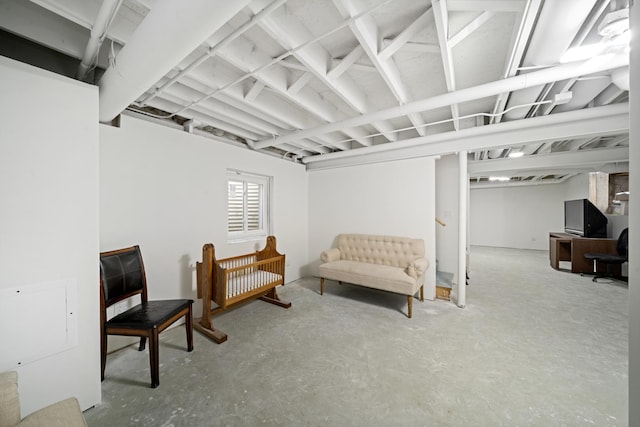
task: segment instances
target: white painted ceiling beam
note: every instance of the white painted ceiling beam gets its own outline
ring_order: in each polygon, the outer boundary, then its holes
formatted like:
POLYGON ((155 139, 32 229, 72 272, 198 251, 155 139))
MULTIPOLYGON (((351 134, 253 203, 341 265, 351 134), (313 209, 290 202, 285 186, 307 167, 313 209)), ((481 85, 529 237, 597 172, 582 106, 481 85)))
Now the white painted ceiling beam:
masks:
MULTIPOLYGON (((425 53, 431 53, 440 54, 440 48, 438 44, 437 44, 410 41, 405 43, 401 47, 402 50, 407 51, 425 53)), ((388 39, 383 39, 383 44, 386 45, 393 41, 395 39, 388 39)))
POLYGON ((552 111, 555 113, 583 108, 590 104, 610 83, 609 77, 587 80, 577 80, 571 88, 572 94, 572 98, 568 103, 556 106, 558 107, 552 111))
MULTIPOLYGON (((281 66, 275 64, 254 74, 255 78, 260 80, 267 86, 276 91, 285 98, 322 120, 331 123, 339 120, 344 116, 338 109, 319 96, 316 91, 304 90, 292 95, 288 91, 288 71, 281 66)), ((271 57, 260 51, 250 42, 243 37, 239 37, 227 48, 221 49, 218 53, 218 57, 246 72, 259 69, 265 64, 271 61, 271 57)), ((370 139, 366 137, 366 132, 361 129, 354 129, 343 132, 364 146, 370 145, 370 139)), ((342 132, 339 128, 336 132, 342 132)))
MULTIPOLYGON (((515 76, 521 63, 525 53, 527 44, 531 36, 541 4, 542 0, 527 0, 520 16, 519 25, 514 27, 510 44, 511 48, 510 54, 505 64, 505 70, 503 74, 503 78, 515 76)), ((497 98, 492 113, 497 114, 503 112, 509 97, 509 93, 500 93, 497 98)), ((502 119, 503 115, 496 115, 490 119, 490 123, 499 123, 502 119)))
POLYGON ((390 58, 417 34, 425 28, 426 28, 433 23, 433 12, 430 7, 426 12, 421 15, 409 25, 399 34, 394 39, 384 39, 386 40, 390 40, 386 46, 379 54, 379 58, 381 61, 385 61, 390 58))
MULTIPOLYGON (((581 0, 579 1, 544 1, 536 19, 535 28, 530 37, 528 42, 526 54, 522 62, 523 67, 536 67, 540 66, 547 67, 552 64, 557 64, 562 56, 573 41, 597 0, 581 0)), ((532 87, 528 90, 511 93, 507 105, 507 109, 514 106, 530 103, 541 98, 540 93, 541 88, 532 87)), ((524 118, 528 110, 516 109, 506 113, 502 120, 514 120, 524 118)))
MULTIPOLYGON (((328 66, 331 62, 331 54, 319 43, 313 43, 301 49, 296 49, 293 55, 312 73, 351 108, 358 113, 367 113, 370 108, 365 94, 348 75, 343 75, 338 78, 328 79, 328 66)), ((310 31, 296 18, 284 12, 282 13, 274 13, 268 18, 263 20, 260 25, 272 38, 288 50, 292 50, 314 38, 310 31)), ((372 123, 388 140, 396 140, 397 136, 389 124, 372 123)), ((371 140, 356 140, 370 146, 371 140)))
POLYGON ((22 34, 29 39, 75 58, 81 58, 90 32, 83 26, 71 26, 60 16, 44 16, 39 7, 28 1, 13 1, 11 2, 0 2, 0 28, 15 34, 22 34))
POLYGON ((250 1, 240 0, 231 3, 220 0, 194 0, 189 2, 188 6, 170 1, 158 1, 137 28, 133 36, 116 56, 114 64, 106 70, 99 83, 99 121, 108 123, 112 120, 172 69, 181 60, 199 46, 208 37, 239 12, 250 1))
MULTIPOLYGON (((432 0, 432 6, 434 15, 434 19, 439 42, 447 90, 451 92, 456 90, 455 75, 453 63, 453 56, 452 49, 449 43, 449 35, 448 12, 446 0, 432 0)), ((454 127, 455 131, 459 129, 459 110, 457 102, 450 105, 454 127)))
POLYGON ((335 64, 327 74, 328 79, 337 79, 352 66, 356 63, 356 62, 364 53, 363 47, 359 45, 345 56, 345 57, 340 60, 333 59, 332 63, 336 62, 335 64))
POLYGON ((524 0, 448 0, 448 10, 453 11, 484 11, 507 12, 518 12, 522 10, 524 0))
MULTIPOLYGON (((319 123, 299 109, 295 108, 285 101, 279 95, 275 95, 269 91, 263 91, 260 96, 248 102, 240 86, 236 85, 216 94, 213 98, 217 99, 237 109, 248 113, 277 127, 281 130, 272 134, 277 136, 283 131, 303 128, 309 126, 310 123, 319 123)), ((221 86, 210 73, 205 73, 201 70, 195 70, 195 72, 183 78, 181 83, 201 92, 205 92, 212 86, 221 86)), ((350 149, 350 144, 345 142, 339 142, 343 139, 333 133, 312 138, 316 143, 341 150, 350 149)))
MULTIPOLYGON (((191 107, 193 110, 214 115, 218 119, 226 121, 238 127, 246 126, 248 130, 261 135, 260 138, 280 133, 281 129, 269 121, 258 118, 248 113, 246 109, 234 107, 218 99, 212 97, 203 102, 191 107)), ((163 97, 173 102, 178 105, 188 105, 193 99, 201 96, 200 92, 182 83, 173 85, 159 96, 163 97)))
POLYGON ((265 85, 263 82, 256 80, 249 91, 247 93, 245 97, 246 102, 251 102, 255 100, 265 87, 265 85))
POLYGON ((621 134, 628 131, 629 125, 628 104, 617 104, 607 106, 532 118, 528 119, 453 131, 397 142, 393 144, 384 144, 338 153, 332 153, 319 157, 302 158, 308 169, 320 169, 420 157, 450 154, 465 150, 470 151, 533 143, 539 141, 557 140, 599 135, 621 134))
MULTIPOLYGON (((406 88, 400 76, 400 72, 393 58, 382 60, 379 56, 379 41, 380 37, 376 22, 370 15, 367 15, 355 20, 350 27, 356 38, 388 87, 393 95, 400 104, 404 104, 410 101, 406 88)), ((364 9, 364 5, 358 0, 334 0, 334 4, 345 19, 353 18, 359 15, 360 11, 364 9)), ((425 135, 424 122, 421 115, 412 113, 408 115, 410 120, 420 135, 425 135)), ((390 125, 379 122, 372 122, 379 130, 382 125, 389 129, 390 125)), ((397 141, 397 132, 390 141, 397 141)), ((388 137, 388 132, 384 135, 388 137)))
POLYGON ((471 176, 483 176, 499 172, 507 175, 514 174, 521 174, 523 171, 530 170, 542 171, 552 169, 575 168, 598 165, 606 163, 627 162, 629 159, 629 147, 615 147, 609 148, 564 152, 560 152, 530 156, 525 156, 518 158, 510 158, 476 161, 470 161, 468 164, 468 171, 471 176))
POLYGON ((81 26, 88 29, 92 29, 93 21, 99 10, 100 4, 92 1, 80 0, 69 0, 65 1, 51 0, 29 0, 33 3, 36 4, 81 26))
POLYGON ((624 93, 624 91, 613 84, 611 84, 599 94, 595 97, 594 101, 594 106, 599 106, 611 104, 613 101, 624 93))
POLYGON ((191 72, 201 64, 210 58, 216 55, 218 51, 228 45, 234 40, 259 23, 263 19, 287 1, 285 0, 275 0, 265 7, 256 12, 255 14, 241 25, 219 40, 215 39, 216 34, 213 34, 214 42, 205 41, 206 51, 196 59, 192 61, 189 65, 182 67, 171 79, 156 87, 142 102, 145 103, 155 96, 159 95, 164 90, 191 72))
MULTIPOLYGON (((213 117, 205 113, 202 113, 192 108, 187 108, 186 112, 190 118, 195 119, 205 124, 225 131, 243 138, 251 140, 255 140, 259 137, 256 133, 249 132, 242 127, 239 127, 213 117)), ((150 105, 151 106, 167 111, 181 107, 179 103, 163 98, 169 94, 163 93, 162 97, 157 97, 153 99, 150 105)))
MULTIPOLYGON (((586 75, 606 70, 627 66, 629 62, 628 55, 619 54, 604 61, 597 57, 588 60, 564 64, 532 72, 525 75, 519 75, 493 82, 486 83, 444 94, 379 111, 320 126, 291 133, 280 137, 273 141, 260 141, 256 145, 260 148, 301 138, 311 137, 330 132, 364 125, 373 121, 386 120, 416 112, 428 111, 450 105, 454 103, 461 103, 496 95, 503 92, 515 91, 537 86, 550 82, 566 79, 578 75, 586 75)), ((621 104, 623 108, 628 108, 628 104, 621 104)))
MULTIPOLYGON (((310 116, 305 114, 298 109, 294 108, 279 97, 268 91, 264 90, 257 96, 253 99, 248 100, 241 86, 237 85, 211 97, 240 110, 244 111, 281 129, 287 129, 289 130, 298 129, 309 123, 322 123, 317 120, 313 120, 310 116)), ((217 78, 201 71, 189 75, 181 80, 181 84, 199 92, 204 93, 212 87, 221 85, 217 78)))
POLYGON ((295 95, 305 86, 313 79, 314 75, 310 72, 305 72, 288 88, 288 92, 293 95, 295 95))
POLYGON ((449 43, 450 49, 454 47, 470 35, 488 21, 495 15, 495 12, 489 11, 484 11, 477 17, 456 33, 456 34, 449 38, 449 43))
MULTIPOLYGON (((370 73, 378 73, 378 70, 372 65, 363 64, 359 63, 355 62, 357 63, 349 64, 349 69, 370 73)), ((332 70, 333 69, 338 66, 341 65, 344 60, 345 59, 337 59, 333 58, 331 62, 333 66, 332 70)))

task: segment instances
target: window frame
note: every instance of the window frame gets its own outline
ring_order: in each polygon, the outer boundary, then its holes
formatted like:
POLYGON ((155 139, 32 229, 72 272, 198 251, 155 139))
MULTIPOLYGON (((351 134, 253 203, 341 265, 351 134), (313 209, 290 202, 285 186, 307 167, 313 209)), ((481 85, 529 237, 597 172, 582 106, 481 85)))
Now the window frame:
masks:
POLYGON ((227 169, 227 235, 229 243, 259 240, 268 236, 272 228, 271 223, 271 211, 272 177, 231 169, 227 169), (242 230, 236 231, 230 231, 230 185, 231 181, 242 182, 243 186, 242 217, 242 230), (258 204, 259 216, 261 219, 261 227, 256 230, 248 230, 248 224, 249 220, 247 198, 247 192, 246 185, 249 183, 260 185, 260 196, 258 204))

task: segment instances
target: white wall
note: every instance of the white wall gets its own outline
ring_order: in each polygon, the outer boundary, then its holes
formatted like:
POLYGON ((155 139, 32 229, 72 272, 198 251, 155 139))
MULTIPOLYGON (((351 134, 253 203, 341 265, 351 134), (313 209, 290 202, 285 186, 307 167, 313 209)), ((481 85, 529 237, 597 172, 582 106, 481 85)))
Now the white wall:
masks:
POLYGON ((425 298, 433 299, 435 294, 435 161, 432 157, 415 159, 315 171, 309 172, 309 267, 305 274, 316 275, 320 254, 324 250, 334 246, 334 241, 337 235, 343 233, 359 233, 402 236, 425 239, 427 257, 432 264, 429 269, 425 289, 425 298))
POLYGON ((581 173, 569 179, 563 184, 565 195, 565 200, 573 200, 587 198, 589 197, 589 173, 581 173))
MULTIPOLYGON (((100 250, 104 251, 139 244, 143 255, 151 299, 188 297, 196 300, 195 262, 201 260, 203 244, 210 242, 216 247, 216 256, 220 258, 252 252, 263 247, 265 241, 228 244, 227 239, 226 201, 227 195, 227 168, 235 169, 274 177, 274 228, 271 233, 276 236, 278 250, 287 256, 286 282, 293 281, 301 277, 301 268, 307 261, 307 176, 304 166, 209 139, 123 115, 120 128, 100 125, 100 250)), ((197 300, 195 316, 200 317, 201 303, 197 300)))
MULTIPOLYGON (((470 193, 470 244, 486 246, 544 250, 548 250, 548 232, 564 230, 564 201, 589 197, 589 175, 585 173, 576 176, 560 184, 502 187, 491 189, 472 189, 470 193)), ((618 237, 620 227, 624 228, 625 218, 610 218, 610 236, 618 237)))
MULTIPOLYGON (((74 281, 77 294, 77 344, 69 349, 23 365, 18 368, 20 396, 23 416, 51 403, 70 396, 77 397, 83 410, 100 402, 99 304, 98 247, 98 89, 0 56, 0 195, 0 290, 64 280, 74 281)), ((23 337, 30 343, 42 340, 48 333, 47 319, 18 319, 9 327, 20 328, 31 322, 38 322, 40 334, 23 337)), ((20 349, 0 347, 5 356, 20 349)))
POLYGON ((548 236, 551 231, 562 231, 564 227, 564 211, 565 189, 561 184, 544 185, 505 187, 486 189, 471 189, 470 194, 470 244, 474 245, 528 249, 548 250, 548 236))
POLYGON ((436 161, 436 216, 446 224, 446 226, 436 225, 438 269, 443 272, 457 273, 458 267, 458 242, 459 232, 458 228, 459 218, 459 159, 457 155, 447 155, 436 161))

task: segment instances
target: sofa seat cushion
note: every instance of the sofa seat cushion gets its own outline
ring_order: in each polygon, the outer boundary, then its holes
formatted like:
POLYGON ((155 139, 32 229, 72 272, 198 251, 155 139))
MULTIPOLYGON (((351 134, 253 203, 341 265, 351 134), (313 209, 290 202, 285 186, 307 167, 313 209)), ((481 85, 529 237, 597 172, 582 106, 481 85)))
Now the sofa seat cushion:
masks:
POLYGON ((320 264, 319 269, 321 277, 333 280, 342 281, 401 294, 408 295, 413 295, 419 288, 418 281, 408 275, 403 268, 357 261, 341 260, 320 264))

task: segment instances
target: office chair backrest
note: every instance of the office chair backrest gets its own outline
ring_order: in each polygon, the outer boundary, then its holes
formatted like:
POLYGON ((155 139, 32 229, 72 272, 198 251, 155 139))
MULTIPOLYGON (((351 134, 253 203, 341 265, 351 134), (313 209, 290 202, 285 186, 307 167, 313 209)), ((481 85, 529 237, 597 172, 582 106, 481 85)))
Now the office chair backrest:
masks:
POLYGON ((143 304, 147 302, 147 297, 146 280, 143 262, 138 245, 131 247, 102 253, 100 257, 101 288, 104 295, 105 308, 117 302, 138 294, 141 294, 143 304))
POLYGON ((625 228, 621 233, 618 239, 616 247, 618 254, 622 256, 627 256, 628 254, 628 228, 625 228))

